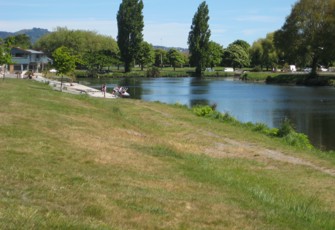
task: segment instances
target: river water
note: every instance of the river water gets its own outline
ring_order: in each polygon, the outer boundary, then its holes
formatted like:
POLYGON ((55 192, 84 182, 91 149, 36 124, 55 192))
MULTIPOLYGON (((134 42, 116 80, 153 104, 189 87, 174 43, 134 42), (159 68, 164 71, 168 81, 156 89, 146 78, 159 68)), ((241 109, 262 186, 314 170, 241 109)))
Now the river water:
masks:
POLYGON ((148 101, 158 101, 171 104, 178 103, 189 106, 189 107, 200 104, 217 104, 216 109, 221 112, 227 112, 242 122, 263 123, 271 127, 279 127, 283 120, 287 117, 291 121, 298 132, 305 133, 309 138, 313 145, 324 150, 335 150, 335 87, 311 87, 279 85, 270 85, 259 83, 247 83, 224 78, 209 78, 201 79, 188 77, 190 78, 153 78, 131 79, 112 79, 96 81, 91 83, 93 87, 99 88, 102 83, 106 83, 109 90, 118 85, 126 86, 132 98, 148 101))

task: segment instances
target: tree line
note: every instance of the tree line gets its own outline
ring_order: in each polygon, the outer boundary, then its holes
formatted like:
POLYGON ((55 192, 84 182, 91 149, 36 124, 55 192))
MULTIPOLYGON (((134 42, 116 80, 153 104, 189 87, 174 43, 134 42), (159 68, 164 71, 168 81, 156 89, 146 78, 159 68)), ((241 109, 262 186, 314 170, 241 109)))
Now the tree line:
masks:
MULTIPOLYGON (((290 14, 281 28, 256 41, 251 45, 242 40, 236 40, 225 48, 221 45, 210 39, 211 33, 209 26, 209 11, 206 1, 202 2, 195 13, 192 22, 188 38, 188 54, 173 48, 168 50, 156 49, 143 39, 144 18, 142 13, 144 5, 142 0, 122 0, 117 15, 118 34, 116 40, 111 37, 100 35, 92 31, 72 30, 65 28, 58 28, 53 32, 42 37, 33 45, 29 42, 29 37, 25 35, 19 35, 7 38, 0 42, 1 48, 5 52, 5 47, 16 46, 23 48, 31 47, 43 51, 49 56, 59 60, 60 55, 70 55, 75 64, 75 68, 86 69, 92 76, 96 73, 105 71, 111 66, 123 66, 126 72, 131 72, 133 65, 138 65, 143 69, 152 66, 161 67, 169 65, 175 68, 186 65, 195 67, 195 73, 200 76, 207 67, 226 66, 237 68, 250 67, 256 70, 284 68, 288 64, 293 64, 303 67, 312 67, 312 76, 316 74, 317 67, 322 64, 328 66, 334 65, 335 57, 335 0, 300 0, 293 6, 290 14)), ((4 55, 0 59, 2 65, 8 62, 4 55)))

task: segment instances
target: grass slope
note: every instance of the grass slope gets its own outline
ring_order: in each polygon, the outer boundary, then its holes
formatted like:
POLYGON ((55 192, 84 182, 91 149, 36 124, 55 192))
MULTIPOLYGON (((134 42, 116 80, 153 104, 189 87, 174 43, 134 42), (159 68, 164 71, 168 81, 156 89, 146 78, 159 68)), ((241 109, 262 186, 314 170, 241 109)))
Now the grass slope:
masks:
POLYGON ((106 100, 73 95, 53 91, 46 85, 26 80, 7 79, 0 83, 0 229, 228 229, 335 229, 335 208, 334 157, 291 149, 278 141, 238 127, 199 117, 182 107, 132 100, 106 100))

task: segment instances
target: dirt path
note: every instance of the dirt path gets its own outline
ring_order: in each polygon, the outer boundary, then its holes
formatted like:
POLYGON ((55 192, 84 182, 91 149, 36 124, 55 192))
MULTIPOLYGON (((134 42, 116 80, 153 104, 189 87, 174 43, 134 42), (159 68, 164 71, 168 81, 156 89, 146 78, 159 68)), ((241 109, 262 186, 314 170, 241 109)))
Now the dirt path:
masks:
MULTIPOLYGON (((255 144, 247 142, 239 141, 218 135, 214 133, 209 130, 204 130, 202 129, 195 132, 199 135, 210 137, 213 142, 208 148, 208 145, 203 147, 203 151, 204 153, 214 157, 245 158, 256 160, 264 162, 268 162, 272 160, 298 165, 306 166, 335 177, 335 169, 325 168, 309 161, 298 157, 294 156, 287 155, 282 152, 265 148, 255 144)), ((144 106, 155 113, 159 114, 165 118, 165 122, 174 122, 173 117, 171 114, 154 109, 148 106, 144 106)), ((183 127, 187 127, 191 129, 191 125, 187 123, 183 123, 183 127)), ((190 134, 191 136, 194 134, 190 134)))
POLYGON ((327 174, 335 177, 335 169, 324 168, 309 161, 301 158, 287 155, 281 152, 260 147, 246 142, 242 142, 234 140, 227 138, 223 138, 223 141, 219 143, 215 143, 214 147, 210 148, 211 149, 206 149, 205 153, 217 157, 238 157, 243 158, 256 159, 261 161, 265 161, 272 160, 298 165, 306 166, 327 174))

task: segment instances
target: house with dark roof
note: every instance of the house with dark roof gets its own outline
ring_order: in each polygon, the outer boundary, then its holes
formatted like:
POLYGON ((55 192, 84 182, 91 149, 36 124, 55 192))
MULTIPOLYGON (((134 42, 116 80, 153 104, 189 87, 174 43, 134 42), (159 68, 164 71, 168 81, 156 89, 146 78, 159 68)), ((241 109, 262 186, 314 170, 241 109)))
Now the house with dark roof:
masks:
POLYGON ((45 55, 42 51, 38 51, 30 49, 24 49, 17 47, 15 47, 11 49, 12 62, 14 64, 11 64, 9 69, 10 73, 21 72, 25 71, 42 72, 46 67, 49 63, 52 63, 52 60, 45 55))

